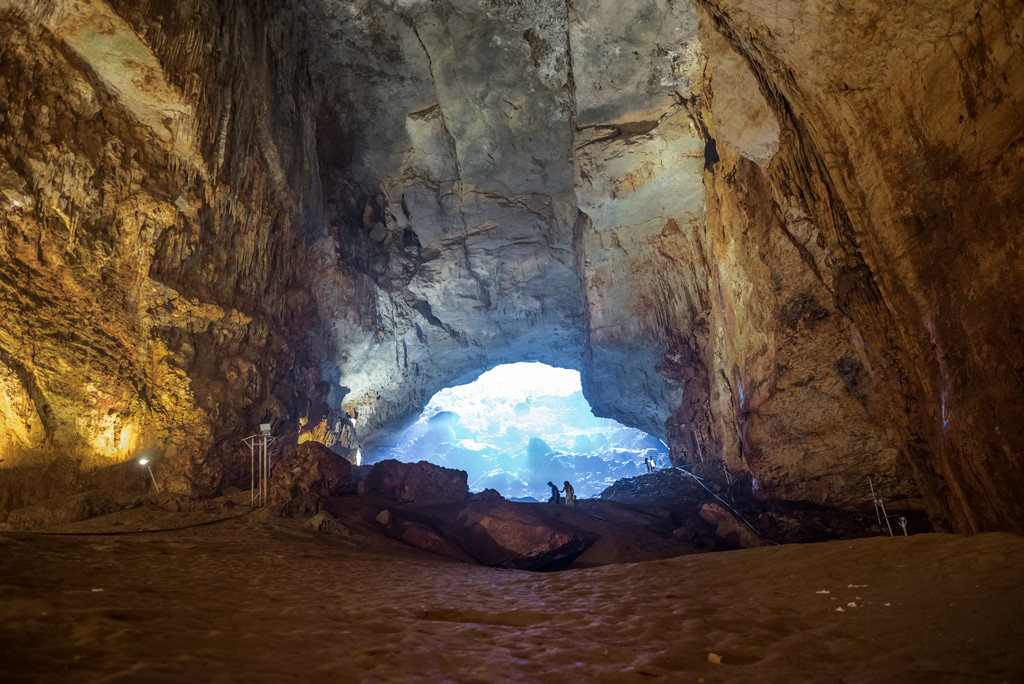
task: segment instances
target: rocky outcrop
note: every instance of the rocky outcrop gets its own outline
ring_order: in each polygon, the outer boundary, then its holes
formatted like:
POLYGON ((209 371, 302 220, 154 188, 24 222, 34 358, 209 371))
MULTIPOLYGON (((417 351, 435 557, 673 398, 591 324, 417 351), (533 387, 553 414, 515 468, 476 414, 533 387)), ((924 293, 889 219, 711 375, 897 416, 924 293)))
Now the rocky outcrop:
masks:
POLYGON ((392 537, 423 550, 465 562, 525 570, 545 570, 565 568, 597 539, 597 535, 556 515, 561 509, 538 505, 498 500, 478 500, 446 505, 398 511, 384 508, 374 519, 392 537))
MULTIPOLYGON (((545 571, 654 560, 687 554, 762 545, 767 542, 703 490, 693 496, 663 489, 660 503, 625 504, 609 500, 581 500, 573 507, 504 501, 500 499, 472 499, 464 502, 426 506, 389 505, 382 510, 375 499, 365 499, 375 526, 391 537, 423 550, 464 562, 521 569, 545 571)), ((359 505, 362 497, 348 501, 359 505)))
POLYGON ((467 472, 441 467, 425 461, 414 463, 405 463, 389 459, 374 464, 359 484, 359 494, 378 497, 402 503, 429 504, 463 501, 468 495, 467 472))
POLYGON ((593 536, 566 523, 558 524, 534 514, 532 505, 505 501, 473 502, 460 511, 449 531, 460 547, 484 565, 522 569, 538 569, 567 565, 594 542, 593 536))
MULTIPOLYGON (((601 493, 600 498, 627 504, 655 505, 666 504, 676 504, 683 500, 699 501, 704 499, 707 492, 696 478, 682 471, 674 469, 664 469, 636 477, 620 479, 601 493)), ((699 507, 698 503, 692 507, 691 514, 699 507)))
POLYGON ((1019 424, 1022 389, 1006 381, 1022 368, 1020 239, 1007 218, 1021 213, 1022 9, 978 0, 882 6, 803 0, 778 8, 726 0, 593 1, 279 2, 0 1, 0 90, 5 102, 0 135, 0 468, 106 467, 152 449, 156 476, 172 492, 206 495, 245 480, 248 456, 239 439, 270 421, 280 449, 304 434, 373 449, 438 390, 504 361, 537 360, 580 370, 594 409, 667 440, 674 463, 706 466, 709 476, 764 502, 795 501, 848 510, 868 505, 867 476, 899 507, 928 511, 940 529, 1024 529, 1019 424), (341 426, 343 411, 358 417, 355 436, 341 426))
POLYGON ((748 527, 724 506, 718 503, 711 502, 701 505, 699 517, 714 528, 714 535, 729 547, 738 548, 752 548, 766 545, 765 541, 755 531, 748 527))
POLYGON ((457 560, 462 562, 473 563, 477 562, 475 558, 466 553, 456 544, 451 540, 446 538, 433 526, 427 522, 422 522, 411 520, 388 509, 383 509, 375 516, 375 522, 384 528, 387 534, 393 538, 425 551, 457 560))
POLYGON ((344 458, 325 446, 316 442, 306 442, 299 445, 274 466, 268 485, 267 506, 278 515, 290 517, 308 513, 318 513, 323 501, 329 497, 343 495, 347 490, 351 475, 351 464, 344 458))
POLYGON ((331 535, 344 536, 351 536, 351 531, 349 528, 325 511, 319 511, 307 522, 307 526, 319 532, 331 535))

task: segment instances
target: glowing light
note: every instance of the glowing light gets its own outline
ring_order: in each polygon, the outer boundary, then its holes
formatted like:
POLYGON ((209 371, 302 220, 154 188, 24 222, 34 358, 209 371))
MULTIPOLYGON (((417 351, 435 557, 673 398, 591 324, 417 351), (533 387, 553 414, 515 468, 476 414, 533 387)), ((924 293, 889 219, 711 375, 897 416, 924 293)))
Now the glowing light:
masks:
POLYGON ((96 422, 98 430, 91 442, 94 451, 99 455, 111 460, 127 460, 130 454, 136 450, 139 432, 136 426, 130 423, 122 424, 122 419, 117 416, 105 416, 96 422))
POLYGON ((595 496, 616 480, 645 473, 644 457, 664 463, 667 449, 660 440, 611 420, 595 417, 582 393, 579 372, 538 363, 518 363, 499 366, 484 373, 472 383, 439 391, 430 401, 418 419, 401 435, 395 448, 385 453, 370 454, 370 463, 387 457, 409 462, 423 460, 466 471, 472 491, 492 487, 508 497, 531 496, 540 500, 547 500, 547 481, 571 481, 579 497, 595 496))
POLYGON ((149 464, 151 460, 148 456, 143 455, 137 459, 138 463, 146 468, 150 476, 154 486, 155 491, 159 493, 161 491, 151 467, 149 464))

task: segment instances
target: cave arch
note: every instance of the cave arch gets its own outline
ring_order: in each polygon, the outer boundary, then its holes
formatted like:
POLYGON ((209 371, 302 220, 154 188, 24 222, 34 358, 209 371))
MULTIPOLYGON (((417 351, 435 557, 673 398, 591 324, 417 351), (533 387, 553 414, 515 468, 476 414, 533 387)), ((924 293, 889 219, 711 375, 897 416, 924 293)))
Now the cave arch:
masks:
POLYGON ((367 464, 388 458, 407 462, 426 461, 467 472, 470 491, 495 489, 507 498, 545 500, 548 493, 547 482, 571 481, 579 497, 594 497, 617 480, 645 473, 648 458, 655 468, 669 465, 668 448, 660 439, 610 419, 596 417, 584 396, 579 372, 534 361, 498 365, 478 375, 473 381, 437 391, 414 422, 396 435, 392 445, 363 451, 367 464))
POLYGON ((82 458, 117 463, 135 447, 161 446, 167 491, 208 496, 232 484, 238 439, 266 420, 289 436, 311 408, 355 404, 366 438, 400 424, 444 386, 497 363, 528 358, 581 369, 585 393, 597 411, 666 438, 678 463, 707 458, 756 477, 764 497, 857 508, 869 473, 886 496, 907 496, 949 530, 1024 529, 1024 484, 1021 385, 1004 381, 1023 366, 1021 235, 1010 218, 1022 213, 1021 129, 1024 75, 1017 36, 1024 14, 995 3, 907 4, 897 21, 870 21, 863 32, 819 1, 765 9, 735 0, 643 3, 627 10, 612 3, 548 3, 542 16, 520 3, 367 3, 313 3, 304 12, 257 3, 200 2, 210 21, 165 16, 154 23, 150 5, 117 0, 55 12, 46 2, 29 12, 0 12, 0 26, 17 40, 2 54, 5 96, 2 219, 12 237, 2 251, 0 370, 2 467, 35 462, 64 444, 82 458), (82 26, 109 26, 140 61, 113 59, 82 26), (125 89, 137 67, 154 77, 152 93, 125 89))

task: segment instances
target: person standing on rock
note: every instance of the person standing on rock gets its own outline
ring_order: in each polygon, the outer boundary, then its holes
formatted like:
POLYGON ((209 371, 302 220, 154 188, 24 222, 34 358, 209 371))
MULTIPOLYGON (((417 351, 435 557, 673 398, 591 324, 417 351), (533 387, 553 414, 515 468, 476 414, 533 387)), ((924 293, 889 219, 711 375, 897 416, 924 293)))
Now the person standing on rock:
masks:
POLYGON ((560 503, 560 498, 559 489, 549 480, 548 484, 551 488, 552 493, 549 499, 548 503, 553 503, 557 505, 560 503))
POLYGON ((564 481, 564 489, 559 491, 563 491, 565 495, 565 506, 574 506, 576 499, 573 488, 569 481, 564 481))

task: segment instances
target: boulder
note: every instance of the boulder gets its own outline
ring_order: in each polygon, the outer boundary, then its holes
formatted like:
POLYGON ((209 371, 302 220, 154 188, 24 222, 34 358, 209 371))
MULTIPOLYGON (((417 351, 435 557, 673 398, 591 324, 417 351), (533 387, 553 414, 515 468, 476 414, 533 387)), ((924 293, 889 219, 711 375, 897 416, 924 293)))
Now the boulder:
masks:
POLYGON ((273 512, 283 517, 289 517, 318 512, 322 501, 328 497, 344 495, 351 476, 351 465, 346 459, 320 443, 310 441, 301 444, 286 456, 275 466, 269 483, 268 506, 273 512))
POLYGON ((324 511, 320 511, 308 521, 307 525, 317 531, 329 534, 343 536, 351 536, 351 530, 328 513, 324 511))
POLYGON ((706 503, 701 506, 699 516, 714 528, 716 537, 723 542, 723 547, 740 548, 750 548, 764 545, 764 541, 732 513, 723 506, 717 503, 706 503))
POLYGON ((467 472, 446 468, 423 461, 415 463, 405 463, 390 459, 375 463, 359 485, 359 494, 377 496, 403 503, 428 504, 464 501, 468 494, 467 472))
POLYGON ((693 476, 676 469, 667 469, 618 480, 599 495, 601 499, 630 504, 658 504, 676 508, 683 507, 688 510, 695 509, 698 502, 708 498, 708 493, 693 476))
POLYGON ((382 526, 389 536, 419 549, 464 562, 473 563, 475 559, 466 554, 451 541, 447 539, 436 530, 427 524, 410 520, 387 509, 383 509, 375 518, 376 522, 382 526))
POLYGON ((469 495, 468 499, 471 501, 488 501, 503 500, 504 498, 498 490, 491 488, 485 488, 483 491, 469 495))
POLYGON ((535 505, 503 501, 479 501, 467 503, 459 512, 445 530, 447 536, 452 539, 467 553, 484 565, 530 570, 552 569, 566 567, 595 541, 596 536, 558 519, 542 515, 535 505))

